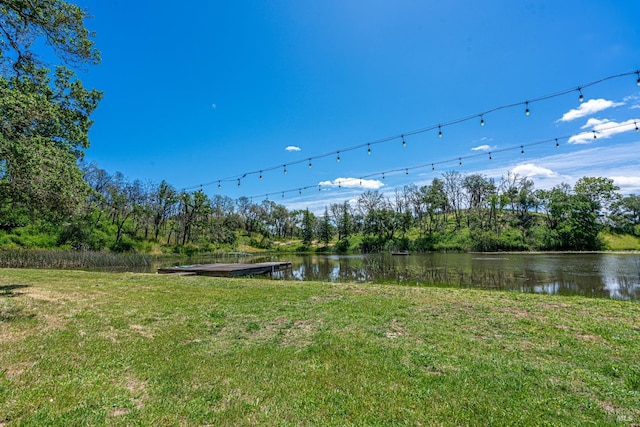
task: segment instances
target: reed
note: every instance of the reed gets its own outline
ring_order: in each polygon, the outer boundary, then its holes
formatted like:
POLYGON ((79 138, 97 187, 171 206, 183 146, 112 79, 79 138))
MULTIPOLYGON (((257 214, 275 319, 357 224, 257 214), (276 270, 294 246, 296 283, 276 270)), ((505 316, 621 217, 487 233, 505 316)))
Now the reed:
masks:
POLYGON ((152 260, 152 256, 146 254, 134 253, 120 253, 85 251, 41 250, 10 250, 8 251, 0 251, 0 267, 5 268, 52 268, 61 269, 84 268, 116 268, 139 267, 151 266, 152 260))

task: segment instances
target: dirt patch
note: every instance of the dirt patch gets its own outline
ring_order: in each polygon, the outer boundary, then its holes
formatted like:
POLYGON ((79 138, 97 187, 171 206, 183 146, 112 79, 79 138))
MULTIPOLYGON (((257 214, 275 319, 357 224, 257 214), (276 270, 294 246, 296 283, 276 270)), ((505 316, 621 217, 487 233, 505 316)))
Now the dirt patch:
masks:
POLYGON ((582 340, 591 342, 600 341, 602 340, 601 337, 595 336, 597 335, 585 334, 579 334, 575 336, 577 337, 577 338, 582 340))
POLYGON ((405 329, 403 323, 394 318, 392 319, 386 332, 385 333, 386 337, 390 339, 395 339, 405 335, 405 329))
POLYGON ((128 327, 132 330, 133 330, 138 333, 142 336, 146 338, 153 338, 154 336, 152 333, 147 330, 147 328, 141 325, 137 324, 132 324, 128 327))
POLYGON ((288 345, 303 346, 310 345, 313 341, 312 336, 319 327, 323 324, 322 320, 314 319, 302 319, 300 320, 296 320, 290 328, 286 330, 282 342, 283 345, 288 345))
POLYGON ((6 375, 11 378, 15 378, 21 375, 35 364, 34 362, 21 362, 14 365, 8 366, 5 370, 6 375))
POLYGON ((321 303, 339 300, 340 300, 344 297, 342 295, 334 294, 330 295, 324 295, 314 296, 309 299, 312 302, 317 303, 321 303))

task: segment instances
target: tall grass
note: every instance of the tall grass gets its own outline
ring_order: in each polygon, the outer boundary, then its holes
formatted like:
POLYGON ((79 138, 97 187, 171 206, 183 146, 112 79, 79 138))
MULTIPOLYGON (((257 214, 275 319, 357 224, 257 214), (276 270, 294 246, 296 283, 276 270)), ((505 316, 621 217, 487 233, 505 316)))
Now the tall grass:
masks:
POLYGON ((5 268, 57 268, 61 269, 74 268, 92 268, 143 267, 150 266, 152 262, 152 256, 146 254, 134 253, 119 253, 84 251, 66 251, 36 250, 11 250, 7 251, 0 251, 0 267, 5 268))

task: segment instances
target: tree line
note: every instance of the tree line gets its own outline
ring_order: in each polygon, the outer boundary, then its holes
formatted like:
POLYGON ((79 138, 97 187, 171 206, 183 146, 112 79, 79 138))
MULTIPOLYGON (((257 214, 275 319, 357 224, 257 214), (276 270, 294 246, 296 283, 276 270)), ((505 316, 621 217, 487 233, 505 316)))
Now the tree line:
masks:
POLYGON ((195 250, 237 249, 241 245, 274 250, 280 242, 294 241, 297 249, 307 250, 313 247, 342 252, 350 251, 367 252, 391 250, 474 250, 479 251, 514 250, 596 250, 604 247, 598 236, 602 229, 640 236, 640 195, 623 196, 610 178, 584 176, 573 185, 561 184, 549 190, 535 189, 533 179, 510 174, 497 181, 475 173, 464 175, 457 171, 449 171, 424 186, 409 185, 397 189, 390 196, 378 191, 365 191, 353 202, 330 203, 321 214, 303 210, 290 210, 272 200, 253 202, 244 196, 236 200, 218 194, 211 197, 202 191, 180 192, 165 181, 158 184, 129 181, 120 173, 111 174, 93 164, 84 164, 81 169, 83 178, 91 190, 71 220, 59 222, 56 245, 80 249, 143 250, 154 245, 179 250, 186 247, 195 250))

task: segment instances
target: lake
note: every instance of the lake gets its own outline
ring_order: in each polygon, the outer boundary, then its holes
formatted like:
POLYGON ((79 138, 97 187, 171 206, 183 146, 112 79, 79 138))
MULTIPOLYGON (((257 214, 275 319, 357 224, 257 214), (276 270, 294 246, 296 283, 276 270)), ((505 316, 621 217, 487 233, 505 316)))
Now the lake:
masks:
MULTIPOLYGON (((438 285, 546 294, 577 295, 624 300, 640 301, 640 254, 634 253, 436 253, 396 256, 388 254, 348 255, 311 255, 277 254, 241 257, 238 262, 292 261, 292 270, 274 274, 274 279, 326 281, 341 282, 397 283, 411 285, 438 285)), ((234 258, 222 260, 209 259, 193 261, 199 263, 234 262, 234 258)))

